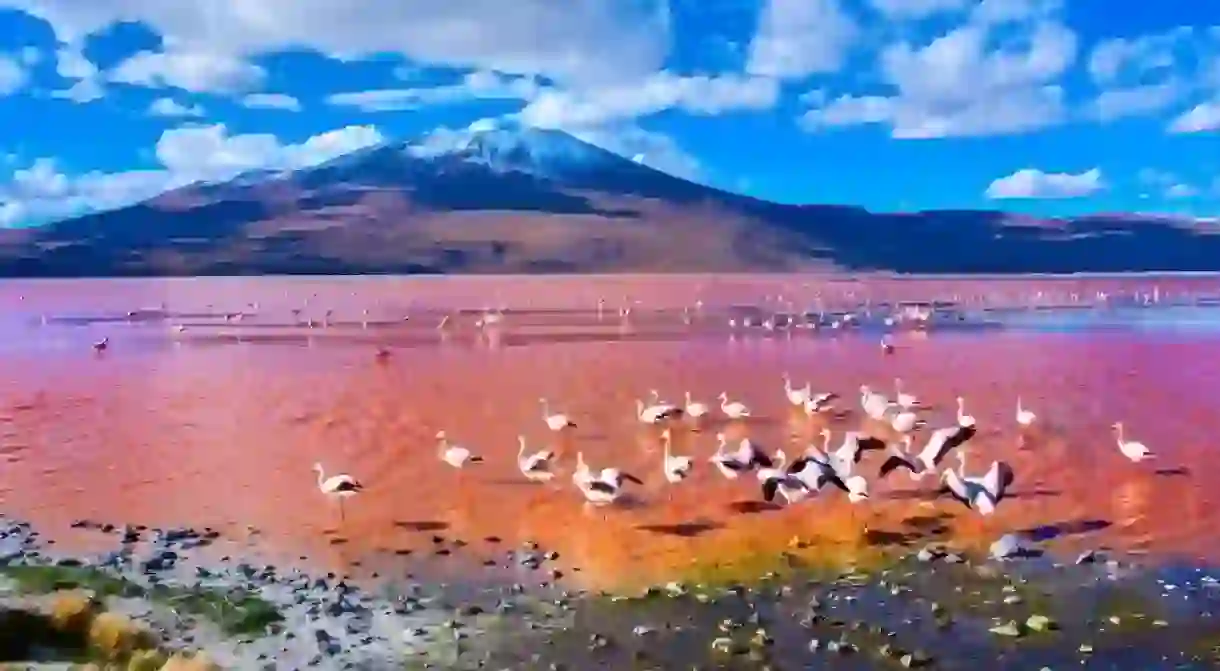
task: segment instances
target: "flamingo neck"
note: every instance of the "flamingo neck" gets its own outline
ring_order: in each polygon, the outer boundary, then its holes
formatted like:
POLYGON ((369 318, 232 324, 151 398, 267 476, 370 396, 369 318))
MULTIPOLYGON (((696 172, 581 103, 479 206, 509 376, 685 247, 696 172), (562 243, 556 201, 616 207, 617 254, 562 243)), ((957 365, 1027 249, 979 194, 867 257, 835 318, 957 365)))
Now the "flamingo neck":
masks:
POLYGON ((316 469, 317 477, 317 483, 320 488, 325 481, 325 476, 324 471, 321 467, 316 469))
POLYGON ((692 396, 690 391, 686 391, 685 394, 685 401, 688 406, 692 404, 692 396))
POLYGON ((519 444, 518 457, 519 459, 523 458, 526 447, 525 439, 519 437, 519 444))

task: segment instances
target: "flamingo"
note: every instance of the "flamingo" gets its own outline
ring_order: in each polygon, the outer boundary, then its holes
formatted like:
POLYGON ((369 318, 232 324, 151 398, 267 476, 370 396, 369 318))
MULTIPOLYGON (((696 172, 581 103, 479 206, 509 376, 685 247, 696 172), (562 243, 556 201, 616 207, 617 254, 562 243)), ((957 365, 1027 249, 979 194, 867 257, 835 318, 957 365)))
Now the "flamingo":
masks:
POLYGON ((1023 427, 1029 427, 1035 422, 1037 417, 1035 413, 1023 407, 1022 400, 1020 396, 1017 397, 1016 412, 1016 420, 1019 425, 1023 427))
POLYGON ((682 414, 682 409, 668 404, 660 403, 655 403, 646 407, 643 401, 636 399, 636 410, 639 421, 646 424, 655 424, 669 418, 682 414))
POLYGON ((959 466, 957 471, 946 469, 942 475, 945 491, 968 508, 976 511, 982 515, 992 515, 996 507, 1003 498, 1014 479, 1013 471, 1006 462, 993 461, 987 473, 980 477, 969 477, 964 474, 966 462, 966 451, 958 452, 959 466))
POLYGON ((911 409, 919 406, 919 402, 916 396, 903 392, 903 384, 901 378, 895 378, 894 381, 896 404, 904 409, 911 409))
POLYGON ((755 447, 748 438, 742 440, 736 450, 726 453, 727 441, 725 434, 720 433, 716 435, 719 442, 716 452, 709 459, 726 479, 736 479, 740 473, 752 470, 756 465, 767 466, 772 465, 771 459, 755 447))
POLYGON ((1124 430, 1124 426, 1123 422, 1116 422, 1112 427, 1116 432, 1117 445, 1120 452, 1131 461, 1137 463, 1145 459, 1154 457, 1155 455, 1148 447, 1141 442, 1125 440, 1124 430))
POLYGON ((319 463, 315 463, 313 469, 317 475, 317 487, 322 494, 338 501, 341 520, 345 521, 344 499, 355 495, 363 491, 363 485, 353 477, 347 474, 339 474, 326 478, 323 466, 319 463))
POLYGON ((809 382, 802 388, 793 388, 789 374, 783 373, 784 390, 789 403, 795 406, 802 406, 809 400, 811 393, 811 388, 809 382))
POLYGON ((811 394, 804 403, 804 408, 807 415, 811 415, 828 411, 833 401, 838 399, 838 394, 831 392, 822 392, 824 393, 811 394))
POLYGON ((577 466, 573 474, 573 482, 585 497, 587 502, 594 505, 605 505, 615 502, 622 494, 625 483, 629 481, 638 484, 643 484, 640 480, 631 474, 623 472, 616 468, 605 468, 595 475, 584 461, 582 453, 577 453, 577 466))
POLYGON ((661 437, 664 445, 663 466, 664 476, 669 483, 676 484, 686 479, 691 473, 693 469, 693 459, 689 456, 673 455, 671 451, 672 445, 671 431, 667 429, 662 432, 661 437))
POLYGON ((484 459, 480 456, 474 455, 470 450, 462 446, 450 443, 448 439, 445 431, 437 431, 436 438, 439 443, 438 449, 441 460, 455 468, 462 468, 467 463, 482 463, 484 459))
POLYGON ((807 497, 813 490, 808 483, 785 469, 786 455, 780 450, 776 452, 775 465, 771 467, 765 467, 758 470, 757 475, 758 479, 761 484, 764 500, 772 503, 777 493, 789 503, 795 503, 807 497))
POLYGON ((860 386, 861 400, 861 406, 865 413, 874 419, 883 419, 885 413, 891 405, 886 397, 880 394, 874 392, 867 386, 860 386))
POLYGON ((727 392, 721 392, 718 398, 721 402, 720 408, 725 415, 731 419, 742 419, 750 417, 750 410, 741 401, 734 401, 730 402, 727 392))
POLYGON ((880 468, 878 477, 884 478, 890 473, 900 468, 904 468, 909 471, 912 480, 920 480, 927 472, 923 464, 916 456, 911 453, 913 439, 909 434, 902 437, 903 448, 899 448, 896 444, 887 444, 886 448, 887 458, 880 468))
POLYGON ((685 400, 684 413, 696 423, 709 413, 709 407, 704 403, 692 401, 692 396, 690 391, 685 391, 685 400))
POLYGON ((99 340, 93 343, 92 347, 94 351, 100 353, 108 349, 109 341, 108 337, 104 337, 99 340))
POLYGON ((937 468, 945 456, 951 449, 964 443, 974 436, 976 430, 972 427, 964 427, 960 425, 947 426, 933 431, 926 445, 916 456, 925 470, 931 471, 937 468))
POLYGON ((890 338, 887 336, 881 339, 880 343, 880 347, 883 353, 888 355, 894 353, 894 347, 890 338))
POLYGON ((552 451, 544 449, 527 454, 526 449, 527 445, 524 435, 518 435, 519 448, 517 458, 518 467, 521 473, 529 480, 536 482, 545 482, 551 480, 555 475, 551 468, 551 462, 554 456, 552 451))
POLYGON ((963 397, 960 396, 956 398, 957 404, 957 422, 960 427, 975 427, 975 419, 973 416, 965 414, 965 402, 963 397))
POLYGON ((923 424, 916 413, 909 410, 904 410, 894 414, 890 419, 890 426, 897 432, 903 434, 907 434, 919 427, 923 424))
POLYGON ((551 431, 558 432, 568 428, 576 428, 576 424, 569 419, 568 415, 560 413, 551 414, 549 403, 546 398, 539 398, 542 409, 542 418, 551 431))

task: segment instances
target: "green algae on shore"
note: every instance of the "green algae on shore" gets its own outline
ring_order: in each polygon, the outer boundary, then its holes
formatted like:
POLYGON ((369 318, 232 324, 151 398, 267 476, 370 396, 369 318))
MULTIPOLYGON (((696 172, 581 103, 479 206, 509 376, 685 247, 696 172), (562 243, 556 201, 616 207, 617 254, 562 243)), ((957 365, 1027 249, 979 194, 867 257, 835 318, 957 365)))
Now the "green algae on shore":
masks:
POLYGON ((31 594, 47 594, 62 590, 84 589, 100 597, 144 598, 167 607, 180 614, 197 616, 212 622, 226 634, 235 635, 259 634, 283 619, 273 604, 250 592, 222 588, 183 587, 160 584, 144 586, 103 568, 88 566, 29 565, 0 566, 0 577, 10 579, 20 592, 31 594))

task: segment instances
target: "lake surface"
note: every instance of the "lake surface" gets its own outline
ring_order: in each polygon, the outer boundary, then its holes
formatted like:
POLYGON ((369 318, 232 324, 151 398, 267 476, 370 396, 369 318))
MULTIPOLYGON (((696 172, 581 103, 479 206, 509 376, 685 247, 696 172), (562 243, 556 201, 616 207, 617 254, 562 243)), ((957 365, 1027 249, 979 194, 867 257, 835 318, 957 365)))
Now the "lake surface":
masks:
MULTIPOLYGON (((229 279, 12 282, 0 285, 0 488, 6 509, 51 526, 80 518, 161 525, 188 524, 255 533, 265 546, 339 568, 389 566, 407 553, 429 554, 436 534, 468 540, 472 558, 499 552, 489 535, 508 544, 534 540, 554 550, 591 586, 650 581, 750 561, 800 541, 811 553, 868 553, 878 537, 897 544, 927 542, 905 531, 913 518, 937 520, 929 536, 969 546, 985 545, 1006 531, 1024 530, 1063 552, 1099 547, 1192 561, 1217 559, 1220 495, 1207 479, 1213 456, 1214 401, 1220 388, 1220 309, 1193 305, 1220 292, 1212 276, 1003 280, 759 277, 372 279, 229 279), (930 482, 916 484, 900 473, 873 483, 873 500, 855 507, 834 493, 783 510, 762 509, 754 480, 726 481, 705 465, 719 431, 798 454, 826 425, 835 436, 862 426, 855 390, 865 383, 890 395, 896 377, 925 402, 929 429, 951 424, 957 395, 980 424, 966 468, 981 472, 992 459, 1007 459, 1016 471, 1015 495, 985 521, 946 500, 926 501, 930 482), (894 355, 881 354, 875 329, 764 332, 726 325, 736 308, 838 310, 859 304, 951 300, 979 328, 897 332, 894 355), (679 403, 686 391, 708 403, 722 390, 754 410, 749 422, 676 431, 675 452, 700 457, 692 480, 670 487, 662 477, 658 430, 638 423, 633 404, 652 389, 679 403), (595 467, 616 465, 644 479, 636 506, 590 514, 565 476, 578 451, 595 467), (517 436, 558 450, 565 470, 552 486, 523 483, 515 463, 517 436), (808 418, 786 406, 781 379, 785 371, 819 391, 838 391, 845 416, 808 418), (358 476, 369 488, 340 515, 316 490, 312 464, 358 476), (456 471, 438 461, 434 435, 440 430, 487 459, 480 467, 456 471), (1132 464, 1118 454, 1110 425, 1118 420, 1159 455, 1154 463, 1132 464), (540 396, 580 425, 569 437, 559 439, 541 423, 540 396), (1014 419, 1017 396, 1040 416, 1036 429, 1021 439, 1014 419), (487 330, 475 325, 485 307, 506 309, 502 324, 487 330), (104 336, 111 346, 100 356, 89 345, 104 336), (372 356, 379 345, 393 351, 386 362, 372 356)), ((872 479, 883 458, 870 453, 858 468, 872 479)))

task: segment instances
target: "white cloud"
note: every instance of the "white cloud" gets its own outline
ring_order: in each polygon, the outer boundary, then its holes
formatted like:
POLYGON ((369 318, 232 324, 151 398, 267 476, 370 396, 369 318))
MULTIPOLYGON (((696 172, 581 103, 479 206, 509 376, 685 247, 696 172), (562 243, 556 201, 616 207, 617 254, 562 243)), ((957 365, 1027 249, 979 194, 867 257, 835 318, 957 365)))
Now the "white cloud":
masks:
POLYGON ((835 72, 841 68, 860 31, 854 20, 844 11, 838 0, 768 0, 759 19, 759 27, 751 42, 746 70, 749 74, 768 77, 800 79, 812 74, 835 72))
POLYGON ((104 96, 104 88, 99 80, 99 73, 97 67, 83 55, 79 45, 66 44, 60 46, 56 53, 56 65, 57 73, 60 77, 73 82, 69 88, 53 92, 53 97, 66 99, 82 104, 96 100, 104 96))
MULTIPOLYGON (((1028 38, 1024 48, 1003 45, 994 47, 994 25, 975 19, 919 48, 903 41, 884 48, 879 59, 883 80, 896 91, 891 95, 841 96, 808 111, 800 120, 805 129, 872 123, 888 124, 895 138, 927 138, 1015 133, 1039 128, 1061 121, 1066 115, 1063 88, 1056 83, 1075 60, 1076 42, 1074 32, 1054 21, 1041 21, 1027 27, 1028 38)), ((1015 7, 1006 7, 988 18, 1025 15, 1015 7)))
POLYGON ((1220 97, 1216 100, 1201 103, 1172 120, 1168 128, 1169 132, 1177 134, 1197 133, 1220 130, 1220 97))
POLYGON ((517 115, 521 123, 530 126, 554 128, 589 128, 651 115, 669 109, 680 109, 693 114, 713 115, 740 109, 769 109, 778 102, 780 91, 778 82, 772 78, 731 75, 716 76, 682 76, 663 71, 636 83, 574 91, 548 90, 541 93, 517 115))
POLYGON ((205 113, 202 107, 198 105, 183 105, 170 98, 160 98, 153 101, 150 105, 149 110, 149 114, 154 116, 174 118, 179 117, 202 117, 205 113))
POLYGON ((16 170, 10 183, 0 187, 0 226, 44 221, 86 212, 119 207, 152 197, 166 190, 198 181, 224 180, 253 169, 287 170, 314 165, 361 148, 382 142, 383 136, 373 126, 351 126, 313 136, 301 143, 284 145, 274 136, 266 134, 230 135, 223 124, 207 126, 192 126, 164 131, 154 149, 160 168, 116 173, 92 172, 71 176, 62 172, 54 159, 41 158, 27 168, 16 170))
POLYGON ((1191 28, 1182 27, 1161 33, 1132 38, 1113 38, 1100 41, 1093 49, 1088 62, 1088 71, 1093 80, 1101 85, 1117 83, 1121 80, 1138 80, 1152 73, 1171 71, 1178 62, 1177 52, 1185 40, 1194 34, 1191 28))
MULTIPOLYGON (((159 34, 172 52, 242 57, 291 49, 312 49, 344 60, 392 52, 423 63, 485 69, 517 74, 539 74, 565 82, 603 82, 640 77, 661 67, 669 49, 669 13, 667 0, 520 0, 511 3, 500 0, 402 0, 388 3, 383 0, 248 0, 244 1, 188 0, 153 2, 146 0, 0 0, 0 6, 14 7, 47 20, 62 43, 75 43, 120 21, 141 22, 159 34)), ((159 80, 173 84, 171 76, 159 80)))
POLYGON ((1192 185, 1184 183, 1177 183, 1169 186, 1165 192, 1166 197, 1173 199, 1180 199, 1191 198, 1199 194, 1199 190, 1192 185))
POLYGON ((253 93, 243 97, 241 103, 247 107, 262 109, 277 109, 289 111, 300 111, 302 107, 299 100, 291 95, 272 93, 253 93))
POLYGON ((355 107, 367 112, 399 111, 417 108, 426 105, 460 102, 470 100, 532 100, 540 93, 541 86, 534 77, 508 77, 485 71, 475 71, 464 76, 462 80, 454 84, 428 87, 383 89, 338 93, 327 96, 327 102, 333 105, 355 107))
MULTIPOLYGON (((1173 173, 1149 168, 1140 170, 1137 176, 1142 186, 1149 187, 1157 192, 1164 198, 1177 200, 1193 198, 1202 192, 1199 188, 1183 180, 1173 173)), ((1146 198, 1150 195, 1145 193, 1141 197, 1146 198)))
POLYGON ((12 95, 24 87, 28 80, 28 75, 22 64, 15 59, 0 55, 0 97, 12 95))
POLYGON ((1163 83, 1134 86, 1104 90, 1085 109, 1090 116, 1104 122, 1134 116, 1139 116, 1161 111, 1173 105, 1181 100, 1188 87, 1179 80, 1172 79, 1163 83))
POLYGON ((107 73, 108 79, 113 82, 156 88, 171 87, 195 93, 227 93, 247 91, 258 87, 266 77, 266 71, 262 68, 235 57, 220 53, 204 51, 179 51, 159 52, 143 51, 133 55, 120 63, 107 73))
POLYGON ((1200 48, 1206 40, 1204 33, 1191 27, 1179 27, 1164 32, 1131 38, 1113 38, 1100 41, 1091 52, 1087 67, 1091 80, 1100 91, 1088 110, 1093 116, 1104 121, 1159 112, 1175 105, 1198 89, 1204 77, 1200 48))
POLYGON ((1010 175, 994 180, 987 188, 985 194, 988 199, 1054 199, 1077 198, 1091 195, 1106 188, 1102 173, 1097 167, 1077 174, 1067 173, 1047 173, 1036 169, 1028 168, 1017 171, 1010 175))
POLYGON ((869 4, 878 12, 891 19, 922 19, 936 14, 959 11, 970 5, 971 0, 869 0, 869 4))

